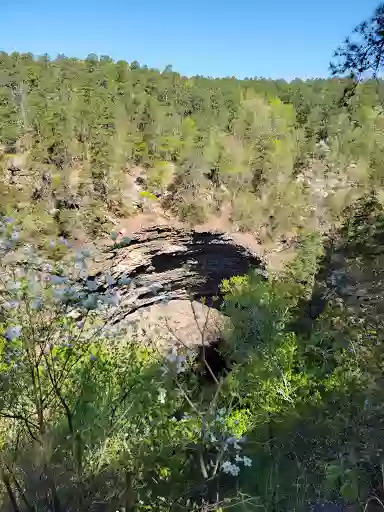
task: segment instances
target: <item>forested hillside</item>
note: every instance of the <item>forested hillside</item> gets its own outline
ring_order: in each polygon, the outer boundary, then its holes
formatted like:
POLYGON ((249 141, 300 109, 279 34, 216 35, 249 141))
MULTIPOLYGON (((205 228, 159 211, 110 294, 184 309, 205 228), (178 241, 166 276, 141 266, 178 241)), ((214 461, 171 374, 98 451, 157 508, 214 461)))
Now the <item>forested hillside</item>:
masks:
POLYGON ((384 256, 384 82, 378 78, 384 66, 384 4, 336 52, 332 78, 294 81, 180 76, 170 66, 162 71, 93 54, 84 59, 0 53, 0 510, 6 512, 177 512, 185 511, 284 512, 376 512, 384 509, 383 364, 384 256), (134 234, 119 228, 132 225, 152 211, 155 224, 134 234), (290 249, 276 266, 270 264, 262 247, 290 249), (257 246, 256 252, 241 242, 247 238, 257 246), (205 227, 214 225, 227 234, 205 227), (156 223, 163 214, 167 223, 156 223))
POLYGON ((2 54, 0 58, 0 141, 2 145, 2 208, 17 206, 22 218, 42 231, 69 235, 75 229, 85 229, 93 235, 109 229, 103 225, 107 212, 123 217, 134 214, 138 202, 156 202, 182 220, 198 223, 225 208, 234 224, 240 229, 253 232, 263 239, 295 234, 305 226, 310 229, 325 228, 339 219, 341 211, 355 198, 371 187, 380 189, 383 172, 382 156, 384 116, 381 105, 384 85, 374 80, 359 85, 352 98, 346 102, 346 94, 353 85, 350 79, 336 79, 285 82, 260 79, 213 79, 201 77, 185 78, 167 68, 162 72, 131 63, 90 55, 85 61, 62 56, 52 60, 27 54, 2 54), (139 198, 134 197, 129 173, 136 166, 145 170, 145 193, 139 198))

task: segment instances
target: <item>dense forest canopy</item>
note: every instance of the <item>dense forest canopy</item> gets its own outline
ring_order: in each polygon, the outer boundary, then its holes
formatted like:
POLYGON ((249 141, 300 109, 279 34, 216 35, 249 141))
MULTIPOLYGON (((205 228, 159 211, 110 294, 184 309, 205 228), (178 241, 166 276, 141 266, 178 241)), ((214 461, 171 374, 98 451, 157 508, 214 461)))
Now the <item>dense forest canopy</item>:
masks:
POLYGON ((149 193, 161 194, 161 205, 184 220, 201 222, 228 204, 231 218, 240 229, 253 231, 262 237, 278 237, 289 231, 296 232, 304 225, 315 227, 319 222, 319 207, 324 224, 335 222, 349 201, 368 187, 382 186, 382 100, 384 89, 382 81, 368 80, 359 85, 352 99, 345 105, 344 93, 351 83, 349 78, 295 80, 289 83, 282 80, 184 77, 168 69, 162 72, 102 56, 91 55, 82 60, 60 56, 51 61, 47 56, 35 57, 29 54, 0 55, 0 139, 3 150, 3 170, 10 175, 4 181, 4 197, 9 198, 9 205, 28 206, 30 216, 43 217, 46 211, 57 209, 55 217, 42 224, 48 229, 67 235, 79 225, 92 233, 101 231, 106 210, 122 217, 132 213, 132 199, 126 177, 128 169, 138 166, 146 170, 146 187, 149 193), (8 186, 11 180, 24 182, 19 192, 8 186), (35 189, 31 205, 25 193, 26 188, 35 189))
POLYGON ((384 509, 383 375, 384 251, 384 82, 378 78, 382 70, 384 6, 379 6, 371 20, 363 23, 335 54, 332 79, 292 80, 183 77, 169 66, 162 71, 93 54, 83 59, 0 52, 0 509, 9 512, 132 512, 223 511, 372 512, 384 509), (127 299, 131 311, 144 303, 174 311, 188 265, 214 274, 221 258, 226 278, 209 294, 184 296, 193 317, 198 344, 185 343, 167 323, 171 342, 160 344, 161 332, 153 336, 123 315, 127 299), (144 236, 114 230, 119 224, 148 214, 167 215, 168 226, 155 226, 144 236), (233 235, 241 231, 258 246, 257 256, 225 235, 197 230, 208 220, 219 219, 233 235), (212 314, 221 321, 213 339, 206 329, 212 314), (283 254, 281 266, 269 264, 266 250, 283 254), (251 263, 261 266, 245 275, 234 275, 234 267, 247 269, 251 263), (205 314, 200 325, 197 304, 205 314))

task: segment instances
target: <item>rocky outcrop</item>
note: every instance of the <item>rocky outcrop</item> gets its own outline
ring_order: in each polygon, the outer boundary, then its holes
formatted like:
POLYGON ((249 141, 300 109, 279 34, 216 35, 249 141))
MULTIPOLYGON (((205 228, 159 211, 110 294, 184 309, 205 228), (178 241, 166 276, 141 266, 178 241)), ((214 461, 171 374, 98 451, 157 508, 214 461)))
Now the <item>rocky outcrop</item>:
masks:
MULTIPOLYGON (((217 309, 221 302, 220 285, 223 279, 245 274, 252 268, 258 269, 262 274, 265 270, 262 260, 254 253, 234 241, 230 236, 217 232, 197 232, 193 230, 172 228, 167 226, 156 226, 138 233, 125 243, 117 244, 105 250, 96 263, 95 279, 99 282, 100 292, 105 288, 102 277, 109 273, 112 278, 110 286, 120 295, 120 305, 113 318, 113 323, 117 323, 137 317, 138 312, 148 318, 148 311, 155 311, 154 322, 158 324, 163 309, 171 315, 177 310, 190 311, 190 315, 199 317, 203 326, 205 313, 200 304, 193 312, 191 304, 203 301, 206 307, 217 309), (180 301, 188 301, 188 306, 181 307, 180 301)), ((184 320, 184 339, 190 335, 188 321, 184 320)))

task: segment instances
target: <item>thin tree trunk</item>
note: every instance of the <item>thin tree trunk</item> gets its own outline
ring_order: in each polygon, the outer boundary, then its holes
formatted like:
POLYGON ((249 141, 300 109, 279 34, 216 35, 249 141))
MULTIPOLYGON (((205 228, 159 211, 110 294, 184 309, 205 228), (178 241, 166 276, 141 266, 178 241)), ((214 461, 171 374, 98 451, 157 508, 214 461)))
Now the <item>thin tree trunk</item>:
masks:
POLYGON ((11 486, 9 475, 6 472, 2 471, 2 473, 1 478, 3 482, 5 487, 11 504, 14 512, 22 512, 17 503, 17 500, 11 486))

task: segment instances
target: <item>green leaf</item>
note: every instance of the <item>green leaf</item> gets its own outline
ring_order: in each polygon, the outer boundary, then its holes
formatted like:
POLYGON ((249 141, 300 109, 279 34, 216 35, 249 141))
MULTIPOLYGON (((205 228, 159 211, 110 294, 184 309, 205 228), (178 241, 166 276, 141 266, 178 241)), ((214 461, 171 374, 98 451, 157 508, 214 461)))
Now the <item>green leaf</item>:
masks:
POLYGON ((358 498, 358 487, 357 483, 355 479, 351 480, 347 480, 342 486, 341 485, 340 492, 344 499, 345 499, 350 502, 355 502, 358 498))

